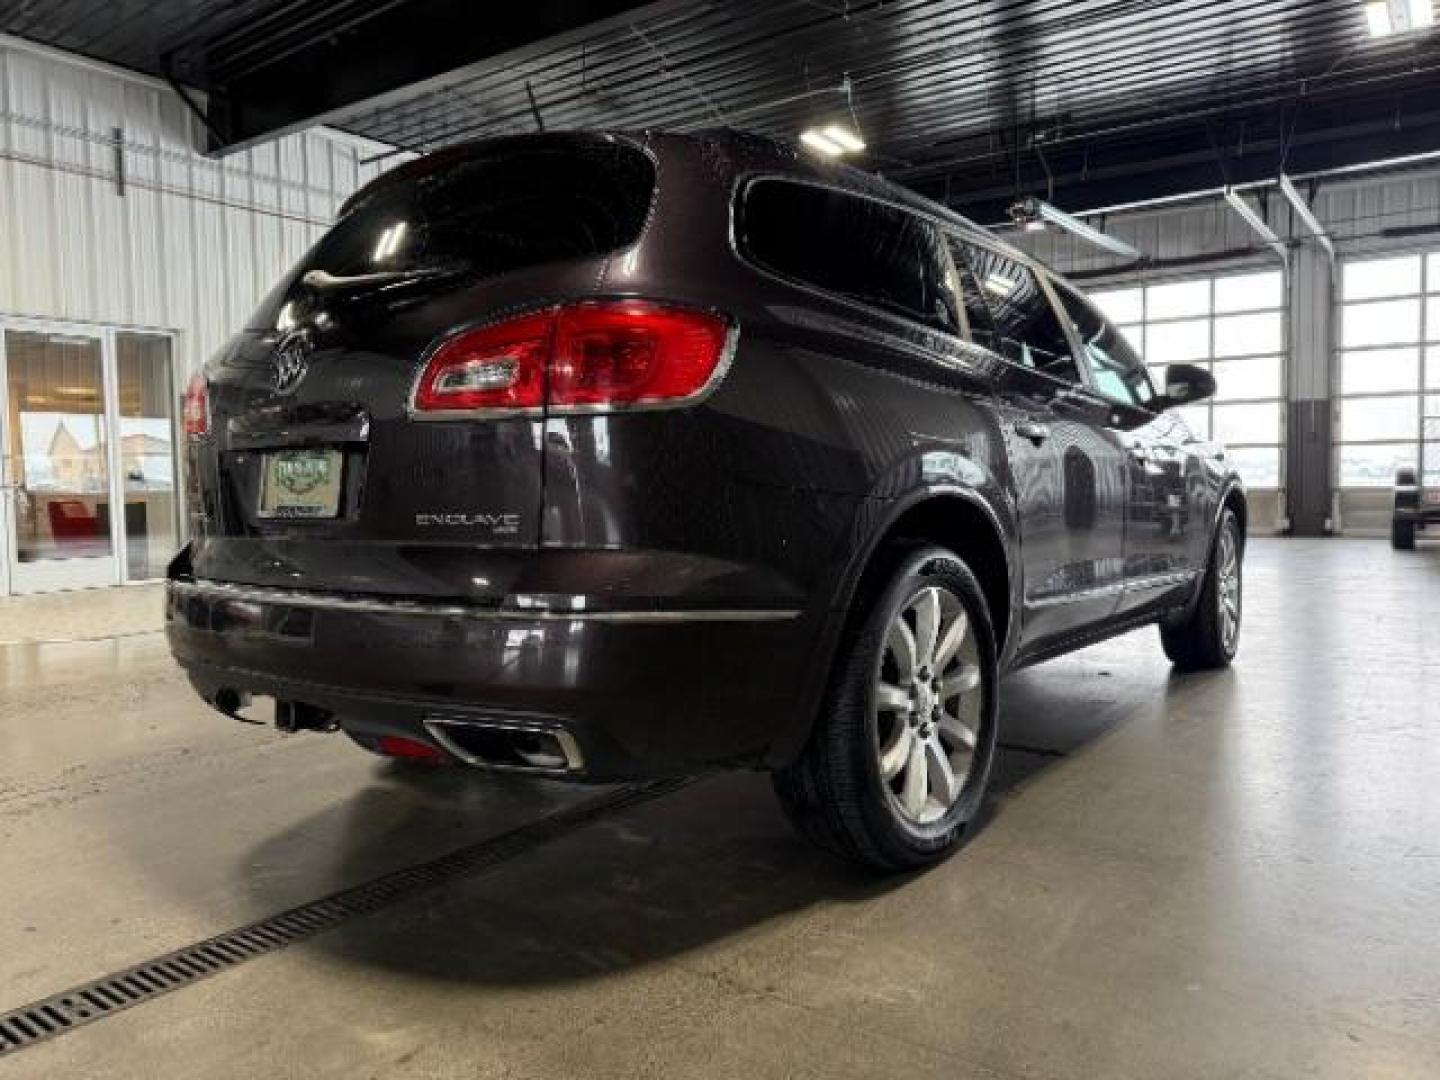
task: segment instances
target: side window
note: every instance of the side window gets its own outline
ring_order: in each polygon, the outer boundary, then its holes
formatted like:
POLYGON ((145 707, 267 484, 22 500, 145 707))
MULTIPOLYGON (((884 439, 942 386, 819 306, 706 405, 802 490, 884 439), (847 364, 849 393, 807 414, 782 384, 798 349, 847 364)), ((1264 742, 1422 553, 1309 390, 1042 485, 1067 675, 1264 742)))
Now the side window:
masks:
POLYGON ((763 178, 746 187, 740 212, 739 240, 745 257, 772 272, 832 293, 898 314, 954 335, 960 327, 949 260, 938 230, 928 222, 901 209, 863 197, 806 184, 763 178))
POLYGON ((961 308, 970 340, 992 351, 1004 355, 994 317, 984 298, 981 286, 972 269, 955 245, 955 241, 951 241, 958 293, 961 299, 961 308))
POLYGON ((1069 318, 1084 347, 1083 361, 1087 365, 1095 389, 1106 397, 1123 404, 1139 407, 1148 407, 1155 396, 1143 363, 1120 332, 1110 325, 1088 301, 1068 286, 1057 282, 1056 289, 1069 318))
MULTIPOLYGON (((957 263, 968 271, 961 283, 974 288, 993 328, 994 343, 987 341, 979 330, 972 330, 978 343, 989 346, 1010 362, 1037 370, 1066 382, 1079 383, 1081 379, 1067 336, 1048 298, 1035 275, 1028 267, 986 247, 959 239, 951 239, 952 247, 957 263)), ((966 287, 966 311, 971 311, 972 300, 966 287)), ((972 318, 972 328, 980 325, 972 318)))

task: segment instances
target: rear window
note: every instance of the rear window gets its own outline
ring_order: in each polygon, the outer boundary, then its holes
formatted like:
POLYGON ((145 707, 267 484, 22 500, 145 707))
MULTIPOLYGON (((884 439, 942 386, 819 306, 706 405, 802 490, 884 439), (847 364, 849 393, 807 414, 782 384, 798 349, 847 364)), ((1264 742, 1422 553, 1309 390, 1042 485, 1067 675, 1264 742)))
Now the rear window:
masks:
POLYGON ((954 333, 959 328, 950 263, 937 229, 924 219, 882 202, 816 186, 777 179, 764 179, 747 186, 740 209, 740 240, 745 255, 755 264, 784 277, 954 333))
POLYGON ((638 148, 608 141, 500 148, 443 164, 434 170, 380 185, 340 219, 263 303, 250 322, 251 328, 273 328, 301 276, 315 269, 341 279, 379 273, 440 272, 450 281, 484 279, 552 262, 602 255, 629 246, 638 238, 649 210, 655 182, 652 160, 638 148))

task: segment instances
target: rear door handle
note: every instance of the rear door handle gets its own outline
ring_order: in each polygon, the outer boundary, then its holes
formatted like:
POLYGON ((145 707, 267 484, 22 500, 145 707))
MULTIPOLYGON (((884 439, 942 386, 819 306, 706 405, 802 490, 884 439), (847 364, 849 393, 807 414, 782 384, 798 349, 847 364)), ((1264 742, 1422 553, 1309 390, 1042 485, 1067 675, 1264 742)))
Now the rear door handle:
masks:
POLYGON ((1016 434, 1038 446, 1044 443, 1050 436, 1050 430, 1048 426, 1034 421, 1024 420, 1018 420, 1013 423, 1013 429, 1016 434))

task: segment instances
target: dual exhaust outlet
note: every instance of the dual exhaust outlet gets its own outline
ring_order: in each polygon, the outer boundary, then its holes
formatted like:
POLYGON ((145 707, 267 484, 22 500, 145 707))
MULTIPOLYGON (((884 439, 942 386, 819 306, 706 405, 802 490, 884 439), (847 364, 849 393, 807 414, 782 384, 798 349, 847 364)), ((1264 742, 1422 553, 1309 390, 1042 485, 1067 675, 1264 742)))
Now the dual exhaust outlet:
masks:
MULTIPOLYGON (((584 757, 574 736, 563 728, 511 718, 456 715, 427 715, 422 722, 432 741, 451 757, 467 765, 489 769, 559 775, 580 773, 584 767, 584 757)), ((332 732, 340 728, 334 712, 308 703, 275 699, 274 726, 287 734, 302 731, 332 732)), ((213 706, 228 717, 249 723, 264 723, 243 715, 251 700, 251 694, 228 687, 216 691, 212 699, 213 706)))

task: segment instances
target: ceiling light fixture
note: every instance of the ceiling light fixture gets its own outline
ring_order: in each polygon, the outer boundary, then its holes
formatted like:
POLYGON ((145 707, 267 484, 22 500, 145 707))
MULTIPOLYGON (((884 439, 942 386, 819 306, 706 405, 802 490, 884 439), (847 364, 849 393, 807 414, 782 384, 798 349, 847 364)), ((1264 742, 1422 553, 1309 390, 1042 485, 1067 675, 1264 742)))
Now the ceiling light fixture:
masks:
POLYGON ((1288 262, 1288 250, 1283 242, 1262 217, 1234 187, 1225 187, 1224 197, 1234 210, 1261 239, 1266 245, 1272 249, 1283 262, 1288 262))
POLYGON ((1046 225, 1051 225, 1101 249, 1124 258, 1135 260, 1143 258, 1143 253, 1131 245, 1096 228, 1044 201, 1034 197, 1026 197, 1012 205, 1009 212, 1017 228, 1027 232, 1043 231, 1046 225))
POLYGON ((837 124, 827 125, 823 132, 826 137, 843 148, 844 151, 854 153, 863 152, 866 148, 866 144, 858 135, 845 127, 837 124))
POLYGON ((832 124, 822 128, 808 128, 801 133, 800 140, 807 147, 829 157, 838 157, 847 153, 857 153, 866 149, 866 144, 856 133, 839 124, 832 124))
POLYGON ((1382 37, 1390 35, 1395 29, 1391 18, 1388 0, 1371 0, 1366 5, 1365 12, 1371 37, 1382 37))
POLYGON ((1425 29, 1433 26, 1436 20, 1434 0, 1369 0, 1364 7, 1370 36, 1377 38, 1386 37, 1393 34, 1425 29))

